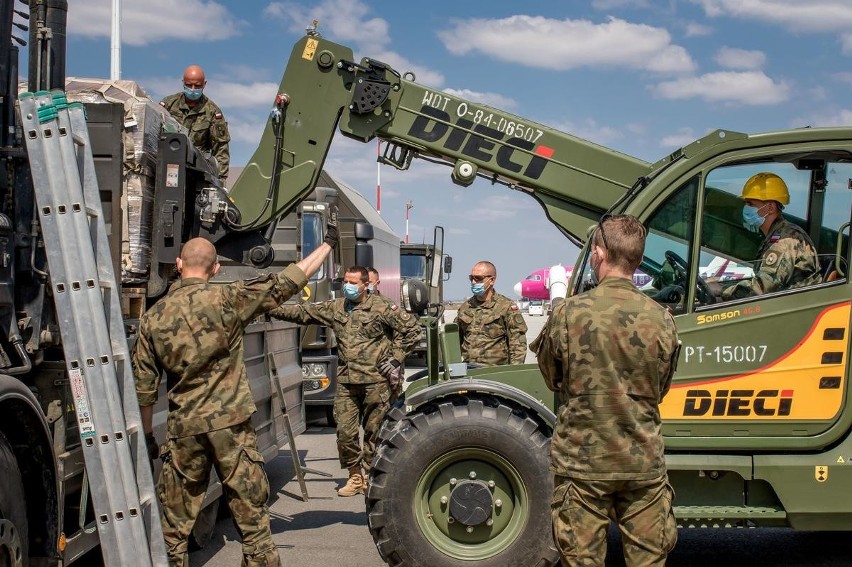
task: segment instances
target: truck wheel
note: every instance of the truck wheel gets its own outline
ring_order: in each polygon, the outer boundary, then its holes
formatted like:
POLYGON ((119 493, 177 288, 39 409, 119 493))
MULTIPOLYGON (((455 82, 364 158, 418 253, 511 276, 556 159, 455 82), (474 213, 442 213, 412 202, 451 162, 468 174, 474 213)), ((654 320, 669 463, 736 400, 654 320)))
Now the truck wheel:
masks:
POLYGON ((21 474, 9 443, 4 435, 0 432, 0 565, 6 566, 17 567, 28 565, 28 530, 25 495, 21 474))
POLYGON ((496 400, 460 398, 426 406, 385 429, 373 463, 367 497, 368 524, 382 559, 389 564, 397 566, 497 567, 551 565, 559 559, 552 541, 550 504, 553 482, 548 470, 549 437, 533 419, 496 400))

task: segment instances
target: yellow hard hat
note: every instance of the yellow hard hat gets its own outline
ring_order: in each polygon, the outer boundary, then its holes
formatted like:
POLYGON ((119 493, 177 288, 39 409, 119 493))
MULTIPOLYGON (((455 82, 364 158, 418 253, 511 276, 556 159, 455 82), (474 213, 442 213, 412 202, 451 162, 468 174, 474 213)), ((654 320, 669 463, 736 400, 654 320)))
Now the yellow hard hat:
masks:
POLYGON ((743 188, 741 198, 744 199, 753 199, 765 201, 777 201, 784 205, 789 204, 789 192, 786 183, 778 175, 771 173, 763 172, 754 175, 748 179, 743 188))

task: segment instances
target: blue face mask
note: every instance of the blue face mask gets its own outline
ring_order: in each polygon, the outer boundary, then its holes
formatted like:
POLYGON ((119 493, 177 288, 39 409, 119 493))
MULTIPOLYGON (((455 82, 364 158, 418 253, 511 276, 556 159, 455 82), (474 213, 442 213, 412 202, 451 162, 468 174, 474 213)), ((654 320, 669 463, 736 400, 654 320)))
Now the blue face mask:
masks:
POLYGON ((474 295, 478 297, 483 296, 486 292, 486 288, 484 283, 472 283, 470 286, 471 291, 474 295))
POLYGON ((345 298, 351 301, 357 300, 360 296, 359 285, 346 282, 343 286, 343 294, 345 298))
POLYGON ((184 85, 183 93, 187 100, 195 101, 199 99, 202 95, 204 89, 195 89, 185 86, 184 85))
POLYGON ((744 226, 753 232, 757 232, 759 228, 765 221, 767 218, 759 214, 760 209, 749 205, 744 205, 742 213, 744 224, 744 226))

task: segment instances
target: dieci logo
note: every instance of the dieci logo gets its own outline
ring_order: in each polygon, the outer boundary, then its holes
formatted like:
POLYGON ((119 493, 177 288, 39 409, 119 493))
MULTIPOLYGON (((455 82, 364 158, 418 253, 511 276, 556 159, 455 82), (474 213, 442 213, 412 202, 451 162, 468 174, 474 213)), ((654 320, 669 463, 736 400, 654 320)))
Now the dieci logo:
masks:
POLYGON ((713 392, 706 390, 688 390, 684 404, 683 416, 743 416, 786 416, 790 415, 794 392, 793 390, 761 390, 755 394, 755 390, 720 390, 713 392))
MULTIPOLYGON (((407 134, 429 143, 437 143, 443 139, 442 145, 446 150, 458 152, 472 159, 487 163, 496 159, 496 164, 503 169, 530 179, 539 179, 553 153, 553 149, 516 135, 508 134, 509 138, 499 145, 492 140, 504 140, 506 135, 501 127, 503 123, 508 123, 505 118, 498 117, 492 120, 493 114, 488 116, 491 126, 460 117, 452 125, 450 113, 424 104, 407 134), (519 163, 516 158, 528 163, 519 163)), ((541 130, 536 130, 536 138, 541 134, 541 130)), ((533 132, 530 128, 523 132, 533 132)))

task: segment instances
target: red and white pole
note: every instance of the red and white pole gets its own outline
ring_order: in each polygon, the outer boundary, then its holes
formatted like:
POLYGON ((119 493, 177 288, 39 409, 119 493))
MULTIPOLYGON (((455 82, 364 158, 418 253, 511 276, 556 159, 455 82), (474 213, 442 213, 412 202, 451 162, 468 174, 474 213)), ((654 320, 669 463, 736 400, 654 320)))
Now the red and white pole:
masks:
POLYGON ((381 183, 380 178, 381 166, 381 162, 378 160, 381 156, 381 140, 377 138, 377 183, 376 204, 376 209, 379 214, 381 214, 381 183))
POLYGON ((409 200, 406 204, 406 211, 405 222, 406 226, 405 231, 405 243, 408 244, 409 242, 409 212, 412 207, 413 209, 413 202, 409 200))

